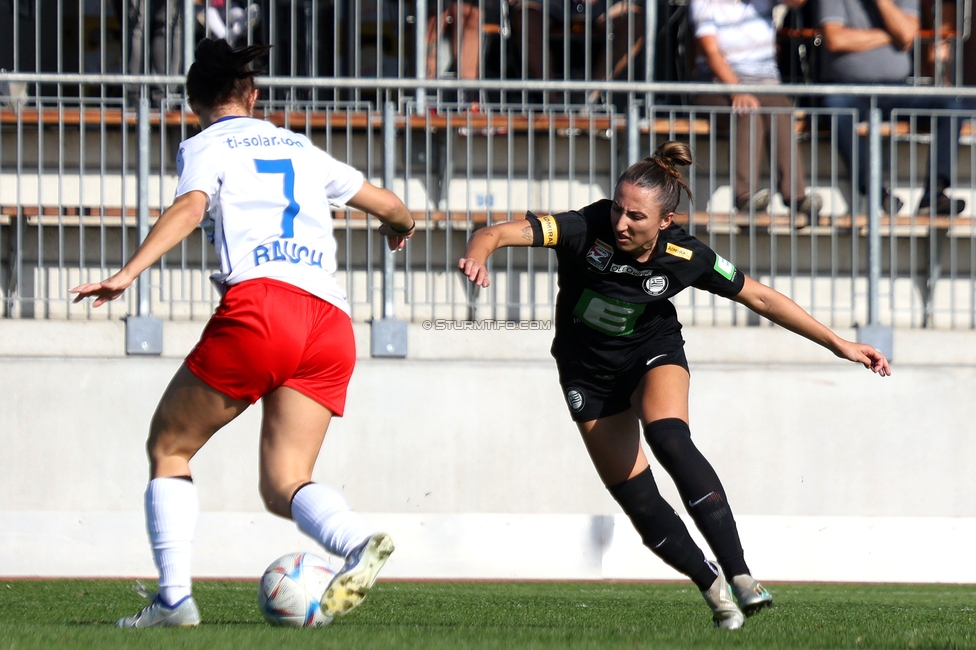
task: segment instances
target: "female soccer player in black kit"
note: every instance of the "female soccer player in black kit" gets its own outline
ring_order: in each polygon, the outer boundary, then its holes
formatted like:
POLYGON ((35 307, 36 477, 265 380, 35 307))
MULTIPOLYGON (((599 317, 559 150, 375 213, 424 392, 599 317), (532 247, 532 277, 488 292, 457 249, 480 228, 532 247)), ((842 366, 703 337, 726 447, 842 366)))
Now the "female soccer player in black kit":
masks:
POLYGON ((488 287, 487 258, 498 248, 508 246, 550 247, 557 250, 559 287, 553 352, 565 398, 599 476, 634 525, 646 545, 665 562, 694 581, 712 610, 715 624, 729 630, 743 626, 744 617, 772 604, 772 597, 749 573, 731 509, 718 476, 691 440, 689 425, 689 373, 675 308, 668 299, 690 286, 733 299, 777 324, 883 376, 891 373, 886 357, 871 346, 843 340, 783 294, 745 276, 732 264, 672 222, 682 189, 691 196, 676 166, 692 164, 690 148, 681 142, 665 142, 653 156, 631 166, 619 178, 613 200, 602 200, 576 211, 544 216, 528 213, 525 221, 512 221, 479 230, 471 237, 459 267, 471 282, 488 287), (717 558, 718 567, 707 560, 676 513, 660 495, 640 443, 638 421, 653 454, 676 482, 682 501, 717 558))

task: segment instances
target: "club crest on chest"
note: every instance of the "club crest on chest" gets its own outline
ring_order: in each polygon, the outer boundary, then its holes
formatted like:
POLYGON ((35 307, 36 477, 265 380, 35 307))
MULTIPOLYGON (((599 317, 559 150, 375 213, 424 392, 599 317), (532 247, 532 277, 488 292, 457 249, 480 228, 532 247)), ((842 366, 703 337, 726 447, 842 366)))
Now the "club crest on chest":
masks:
POLYGON ((598 239, 597 238, 586 255, 586 259, 589 264, 602 271, 606 270, 610 263, 613 253, 613 247, 598 239))

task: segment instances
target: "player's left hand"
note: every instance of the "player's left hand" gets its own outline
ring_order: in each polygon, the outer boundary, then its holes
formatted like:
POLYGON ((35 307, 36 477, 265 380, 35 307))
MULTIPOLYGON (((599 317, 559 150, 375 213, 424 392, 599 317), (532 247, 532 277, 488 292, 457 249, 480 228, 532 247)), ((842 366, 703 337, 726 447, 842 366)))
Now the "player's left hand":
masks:
POLYGON ((105 303, 118 298, 132 283, 133 279, 120 271, 102 282, 82 284, 69 290, 69 293, 77 294, 72 302, 76 303, 88 297, 95 297, 92 307, 98 307, 105 303))
POLYGON ((847 342, 839 356, 860 364, 883 377, 891 375, 890 365, 884 354, 869 344, 847 342))

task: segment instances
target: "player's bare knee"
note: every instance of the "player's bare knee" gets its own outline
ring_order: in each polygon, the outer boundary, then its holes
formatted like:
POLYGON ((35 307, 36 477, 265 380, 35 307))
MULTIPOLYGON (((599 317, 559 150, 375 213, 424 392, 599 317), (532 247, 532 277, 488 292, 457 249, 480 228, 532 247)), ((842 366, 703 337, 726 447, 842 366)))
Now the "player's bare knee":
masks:
POLYGON ((152 428, 146 443, 147 453, 150 459, 158 459, 174 455, 178 455, 182 446, 179 441, 179 436, 167 431, 152 428))
POLYGON ((302 483, 298 483, 294 486, 284 485, 279 482, 262 477, 259 483, 259 489, 262 500, 266 509, 273 514, 289 519, 291 518, 291 499, 294 492, 302 483))
POLYGON ((164 444, 164 438, 156 430, 151 430, 148 438, 146 442, 146 452, 151 464, 156 465, 161 460, 169 455, 166 444, 164 444))

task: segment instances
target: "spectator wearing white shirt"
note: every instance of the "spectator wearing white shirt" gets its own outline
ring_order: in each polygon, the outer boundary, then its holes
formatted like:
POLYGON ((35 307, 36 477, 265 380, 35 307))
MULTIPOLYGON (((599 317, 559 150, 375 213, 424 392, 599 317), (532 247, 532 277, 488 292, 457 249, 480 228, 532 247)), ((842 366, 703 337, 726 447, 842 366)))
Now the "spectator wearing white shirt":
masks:
MULTIPOLYGON (((736 208, 741 211, 762 211, 768 207, 772 194, 759 178, 763 149, 769 150, 766 139, 774 137, 770 161, 783 202, 798 214, 816 221, 822 202, 819 196, 806 192, 803 164, 796 150, 790 112, 793 107, 792 98, 781 94, 734 93, 730 95, 700 94, 691 99, 695 105, 730 107, 736 137, 734 186, 733 190, 736 208)), ((690 9, 699 50, 695 74, 695 81, 730 84, 775 85, 782 83, 776 57, 776 29, 773 18, 776 0, 691 0, 690 9)), ((806 0, 783 0, 790 9, 802 6, 806 0)))

